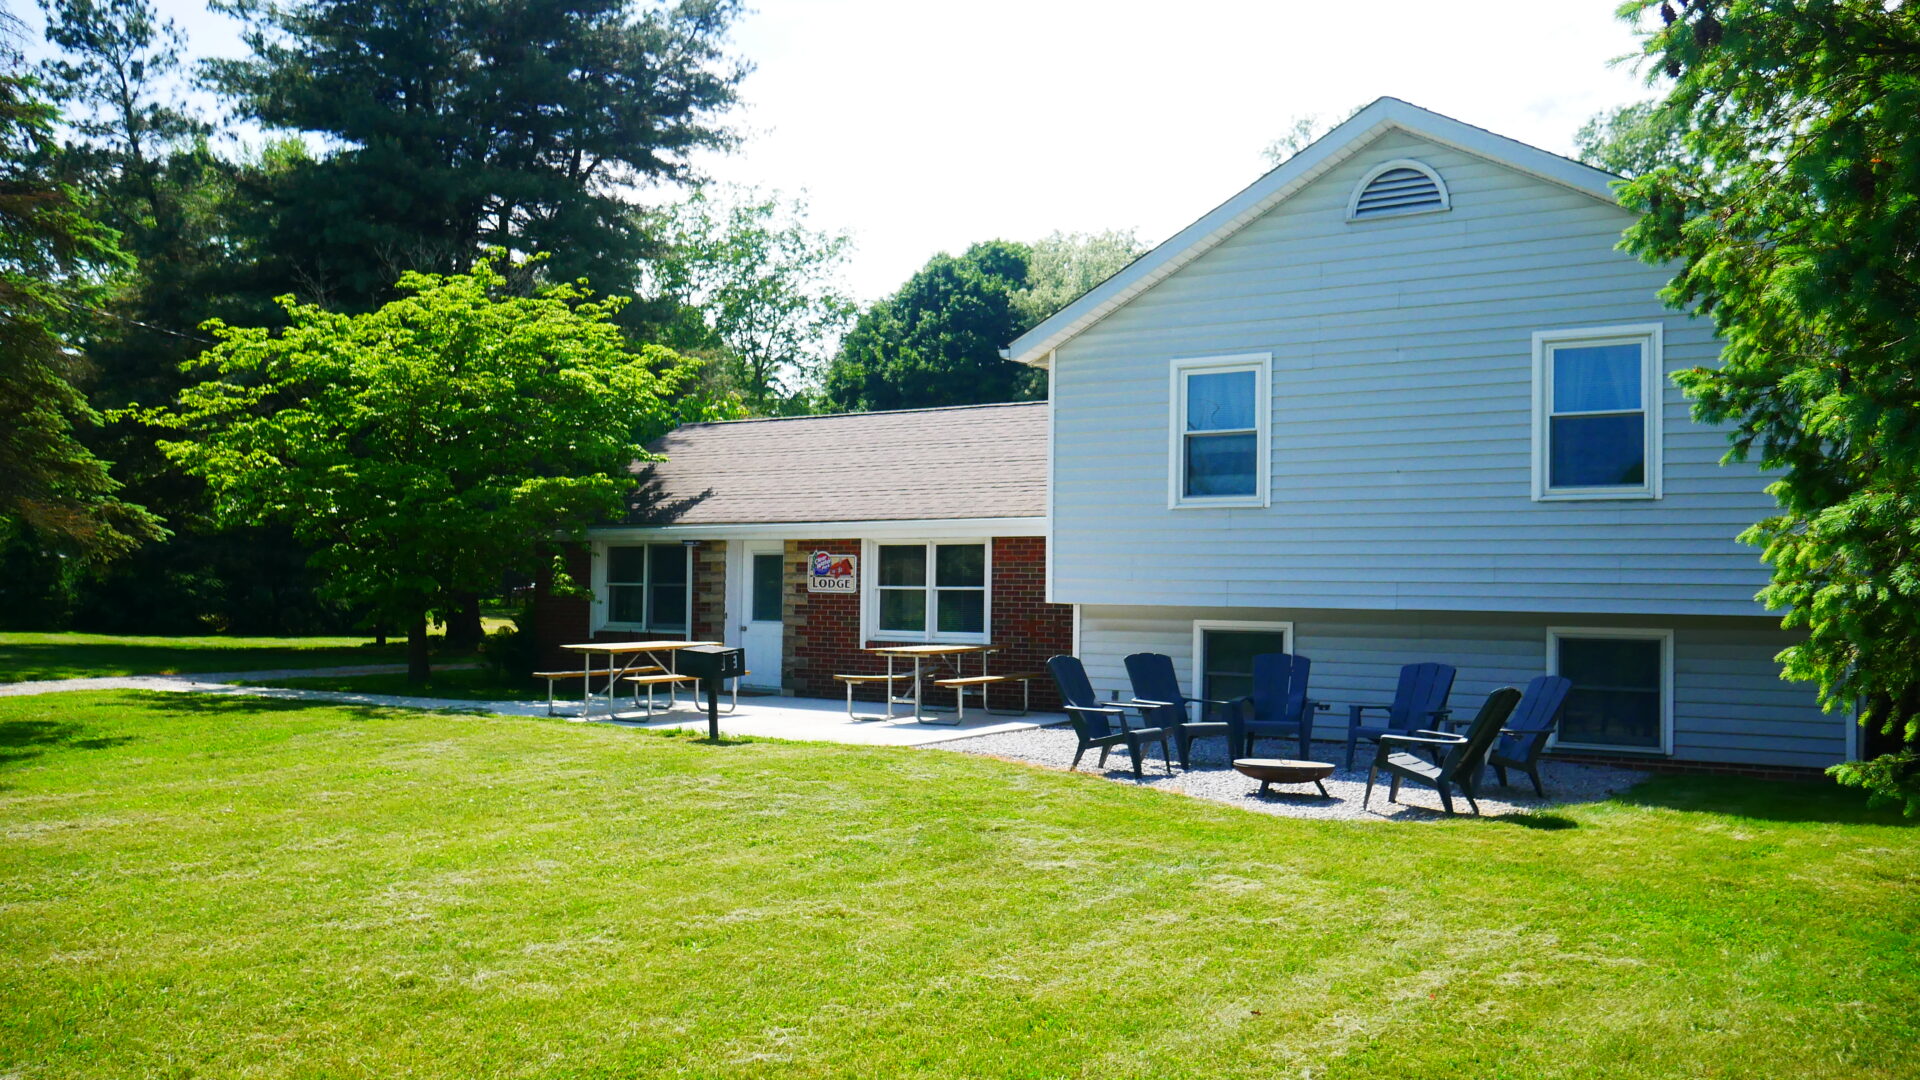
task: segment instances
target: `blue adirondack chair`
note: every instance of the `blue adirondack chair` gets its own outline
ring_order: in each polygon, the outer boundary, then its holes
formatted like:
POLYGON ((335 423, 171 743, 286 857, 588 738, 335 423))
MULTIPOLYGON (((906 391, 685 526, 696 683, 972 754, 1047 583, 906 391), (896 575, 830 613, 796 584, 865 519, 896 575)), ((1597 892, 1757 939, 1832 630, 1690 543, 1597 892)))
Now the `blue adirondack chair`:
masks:
POLYGON ((1182 767, 1188 767, 1191 743, 1199 738, 1214 737, 1231 738, 1230 724, 1225 717, 1238 710, 1240 703, 1188 697, 1181 692, 1171 659, 1164 654, 1136 653, 1126 657, 1125 661, 1136 704, 1150 707, 1141 713, 1145 722, 1172 732, 1182 767), (1203 706, 1203 715, 1220 715, 1222 719, 1194 721, 1189 717, 1188 704, 1196 702, 1203 706))
POLYGON ((1129 750, 1135 777, 1143 776, 1143 747, 1150 742, 1159 742, 1168 775, 1172 772, 1167 730, 1150 727, 1128 729, 1123 721, 1128 704, 1098 701, 1079 659, 1069 655, 1056 655, 1048 660, 1047 666, 1055 681, 1079 744, 1069 771, 1075 770, 1087 749, 1099 749, 1098 766, 1103 768, 1112 747, 1122 745, 1129 750))
POLYGON ((1538 795, 1544 798, 1544 791, 1538 771, 1538 758, 1554 731, 1572 685, 1571 680, 1557 675, 1541 675, 1529 682, 1519 703, 1506 721, 1499 740, 1493 747, 1488 760, 1502 786, 1508 786, 1507 770, 1511 768, 1528 775, 1538 795))
POLYGON ((1438 727, 1450 715, 1447 702, 1457 669, 1447 664, 1429 662, 1406 665, 1401 669, 1394 699, 1390 705, 1351 705, 1346 744, 1346 768, 1353 769, 1356 742, 1361 738, 1376 741, 1384 734, 1403 734, 1418 730, 1438 727), (1384 713, 1384 723, 1370 724, 1366 722, 1369 712, 1384 713))
POLYGON ((1297 757, 1302 760, 1309 759, 1314 714, 1326 706, 1307 697, 1311 661, 1306 656, 1272 653, 1254 656, 1252 663, 1253 690, 1246 707, 1233 710, 1229 721, 1235 728, 1231 740, 1233 757, 1254 757, 1256 740, 1263 738, 1289 739, 1297 742, 1297 757))
POLYGON ((1448 815, 1455 813, 1450 788, 1457 787, 1466 797, 1475 814, 1479 814, 1476 797, 1478 782, 1492 745, 1521 696, 1521 690, 1504 686, 1489 695, 1464 735, 1427 730, 1380 735, 1363 798, 1363 808, 1368 804, 1375 781, 1383 771, 1390 778, 1389 802, 1396 802, 1403 782, 1409 780, 1435 788, 1448 815), (1438 761, 1429 761, 1413 751, 1424 748, 1438 756, 1438 761))

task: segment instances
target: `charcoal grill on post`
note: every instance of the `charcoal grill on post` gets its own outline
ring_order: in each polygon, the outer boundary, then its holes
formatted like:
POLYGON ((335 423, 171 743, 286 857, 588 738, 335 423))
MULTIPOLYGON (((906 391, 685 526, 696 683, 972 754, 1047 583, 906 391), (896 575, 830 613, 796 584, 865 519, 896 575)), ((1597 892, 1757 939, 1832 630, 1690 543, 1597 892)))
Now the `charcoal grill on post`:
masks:
POLYGON ((741 677, 745 672, 745 650, 740 648, 731 648, 719 645, 694 645, 675 651, 676 673, 699 678, 706 695, 710 739, 717 741, 719 737, 717 697, 725 679, 741 677))

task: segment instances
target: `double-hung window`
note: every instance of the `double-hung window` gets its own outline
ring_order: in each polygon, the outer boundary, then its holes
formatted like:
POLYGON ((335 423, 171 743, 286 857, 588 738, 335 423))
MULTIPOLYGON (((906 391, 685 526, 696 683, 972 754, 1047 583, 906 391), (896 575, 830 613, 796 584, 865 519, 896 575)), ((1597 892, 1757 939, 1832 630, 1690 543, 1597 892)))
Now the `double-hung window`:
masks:
POLYGON ((1553 744, 1558 747, 1664 753, 1671 753, 1671 717, 1673 638, 1671 631, 1604 628, 1551 628, 1548 632, 1548 673, 1567 677, 1573 685, 1562 711, 1553 744))
POLYGON ((606 625, 684 636, 689 626, 691 548, 679 543, 611 546, 606 549, 606 625))
POLYGON ((1269 354, 1173 360, 1170 389, 1170 507, 1266 506, 1269 480, 1269 354))
POLYGON ((1534 333, 1534 499, 1545 500, 1632 498, 1659 498, 1661 493, 1661 403, 1663 395, 1660 325, 1648 325, 1534 333))
POLYGON ((868 564, 874 566, 870 637, 884 640, 983 641, 987 638, 988 555, 985 542, 878 542, 868 564))

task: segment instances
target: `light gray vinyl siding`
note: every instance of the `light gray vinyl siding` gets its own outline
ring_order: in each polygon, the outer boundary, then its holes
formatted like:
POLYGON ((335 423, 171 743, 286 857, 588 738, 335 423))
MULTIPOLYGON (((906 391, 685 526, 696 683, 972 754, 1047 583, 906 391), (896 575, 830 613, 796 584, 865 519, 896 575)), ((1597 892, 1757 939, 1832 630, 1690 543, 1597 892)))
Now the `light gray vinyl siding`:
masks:
POLYGON ((1655 295, 1667 275, 1615 249, 1628 212, 1492 162, 1395 132, 1384 136, 1252 224, 1059 348, 1053 360, 1053 597, 1061 603, 1750 615, 1766 569, 1735 536, 1773 507, 1757 468, 1720 466, 1725 433, 1692 423, 1678 388, 1664 388, 1664 499, 1536 503, 1532 496, 1532 333, 1537 330, 1662 322, 1667 372, 1717 360, 1709 325, 1665 310, 1655 295), (1174 358, 1272 353, 1271 507, 1169 509, 1169 365, 1174 358), (1344 216, 1351 187, 1369 167, 1392 157, 1418 158, 1441 173, 1451 191, 1451 211, 1350 222, 1344 216))
MULTIPOLYGON (((1336 706, 1320 716, 1316 738, 1344 740, 1347 704, 1391 701, 1400 665, 1420 661, 1447 662, 1459 669, 1451 704, 1470 714, 1489 691, 1504 685, 1521 686, 1546 670, 1547 627, 1565 625, 1566 619, 1544 616, 1318 610, 1191 608, 1081 607, 1080 652, 1100 696, 1129 696, 1123 660, 1130 652, 1151 651, 1171 655, 1187 693, 1199 693, 1192 680, 1195 619, 1220 619, 1292 622, 1294 650, 1312 659, 1312 696, 1336 706)), ((1821 712, 1809 684, 1782 682, 1772 657, 1794 639, 1760 619, 1702 618, 1654 619, 1589 616, 1579 625, 1674 631, 1673 760, 1820 767, 1845 759, 1851 718, 1821 712)))

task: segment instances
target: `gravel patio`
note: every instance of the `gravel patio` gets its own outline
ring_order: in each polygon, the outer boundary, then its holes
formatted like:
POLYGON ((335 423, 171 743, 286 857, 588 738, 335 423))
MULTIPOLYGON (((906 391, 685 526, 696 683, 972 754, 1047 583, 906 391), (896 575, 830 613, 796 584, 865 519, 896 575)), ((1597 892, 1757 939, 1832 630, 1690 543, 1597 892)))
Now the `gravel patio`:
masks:
MULTIPOLYGON (((1311 785, 1275 786, 1264 797, 1258 794, 1260 784, 1230 769, 1223 740, 1211 739, 1193 744, 1190 770, 1175 765, 1169 777, 1154 746, 1148 754, 1144 777, 1136 779, 1124 748, 1115 749, 1103 771, 1094 767, 1097 751, 1088 752, 1079 770, 1117 782, 1166 790, 1278 816, 1325 819, 1439 820, 1446 817, 1432 788, 1403 784, 1399 804, 1386 801, 1386 781, 1377 783, 1369 808, 1361 808, 1371 747, 1356 755, 1355 770, 1338 769, 1324 782, 1330 797, 1322 798, 1311 785)), ((1536 798, 1524 776, 1510 774, 1518 787, 1499 787, 1489 770, 1479 803, 1483 816, 1531 812, 1563 804, 1598 801, 1622 792, 1647 778, 1648 774, 1630 769, 1545 761, 1541 770, 1548 797, 1536 798)), ((1071 729, 1064 725, 995 733, 940 742, 933 746, 1065 770, 1073 759, 1077 741, 1071 729)), ((1315 760, 1338 762, 1344 759, 1344 744, 1321 742, 1314 745, 1315 760)), ((1262 756, 1290 756, 1277 740, 1260 744, 1262 756)), ((1472 816, 1463 799, 1455 802, 1465 816, 1472 816)))

